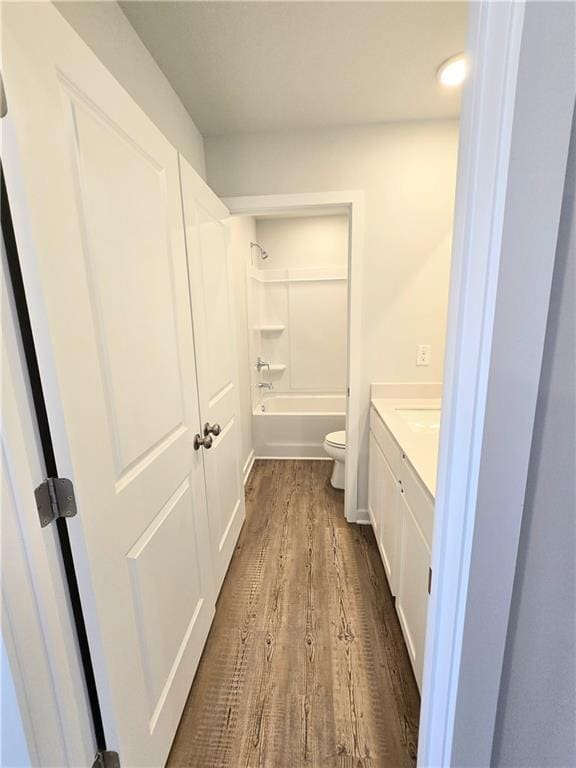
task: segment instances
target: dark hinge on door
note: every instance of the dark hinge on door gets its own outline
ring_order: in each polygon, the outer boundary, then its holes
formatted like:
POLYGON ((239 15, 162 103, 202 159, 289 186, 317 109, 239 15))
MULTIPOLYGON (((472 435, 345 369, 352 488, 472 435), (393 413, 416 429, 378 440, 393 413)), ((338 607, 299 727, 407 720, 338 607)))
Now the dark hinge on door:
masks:
POLYGON ((41 527, 44 527, 59 518, 72 517, 77 514, 77 510, 72 481, 65 478, 48 478, 35 489, 35 496, 41 527))
POLYGON ((429 568, 428 577, 428 594, 431 594, 432 578, 432 570, 433 569, 429 568))
POLYGON ((6 116, 8 109, 5 92, 2 75, 0 71, 0 119, 6 116))
POLYGON ((95 759, 92 765, 92 768, 120 768, 120 760, 117 752, 106 750, 101 750, 96 754, 95 759))

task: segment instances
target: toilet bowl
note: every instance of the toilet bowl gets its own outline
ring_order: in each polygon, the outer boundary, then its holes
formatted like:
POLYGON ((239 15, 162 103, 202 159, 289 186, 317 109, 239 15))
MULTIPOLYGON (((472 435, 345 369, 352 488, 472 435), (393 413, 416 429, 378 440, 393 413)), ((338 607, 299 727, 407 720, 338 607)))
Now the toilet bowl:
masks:
POLYGON ((337 489, 344 489, 345 485, 345 462, 346 440, 346 432, 343 430, 330 433, 326 435, 323 446, 325 451, 334 461, 334 466, 330 482, 333 487, 337 489))

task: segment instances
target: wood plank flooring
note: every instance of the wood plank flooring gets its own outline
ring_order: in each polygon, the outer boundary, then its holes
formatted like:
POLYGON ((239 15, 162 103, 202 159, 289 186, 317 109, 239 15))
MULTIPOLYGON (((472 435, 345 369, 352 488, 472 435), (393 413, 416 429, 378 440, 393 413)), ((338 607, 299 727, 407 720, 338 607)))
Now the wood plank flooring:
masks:
POLYGON ((328 485, 332 462, 294 461, 257 461, 247 485, 247 518, 219 598, 215 619, 167 764, 172 768, 297 768, 399 768, 416 765, 419 696, 371 527, 346 524, 343 514, 343 494, 328 485))

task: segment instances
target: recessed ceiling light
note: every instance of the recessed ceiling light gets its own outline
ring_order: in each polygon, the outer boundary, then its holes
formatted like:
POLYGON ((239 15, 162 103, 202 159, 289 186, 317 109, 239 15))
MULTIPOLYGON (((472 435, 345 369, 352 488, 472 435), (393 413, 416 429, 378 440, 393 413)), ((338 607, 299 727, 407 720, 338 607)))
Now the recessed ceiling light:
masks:
POLYGON ((448 59, 441 64, 437 72, 437 77, 440 83, 446 87, 456 87, 462 84, 467 74, 467 64, 464 54, 460 53, 448 59))

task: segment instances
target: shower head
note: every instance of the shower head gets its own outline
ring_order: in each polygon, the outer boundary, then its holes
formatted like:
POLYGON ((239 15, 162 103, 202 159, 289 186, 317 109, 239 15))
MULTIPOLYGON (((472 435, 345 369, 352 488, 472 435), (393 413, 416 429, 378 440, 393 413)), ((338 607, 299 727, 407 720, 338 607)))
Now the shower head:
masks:
POLYGON ((260 254, 260 258, 263 260, 268 259, 269 255, 259 244, 255 242, 251 242, 250 245, 251 248, 255 247, 259 249, 260 254))

